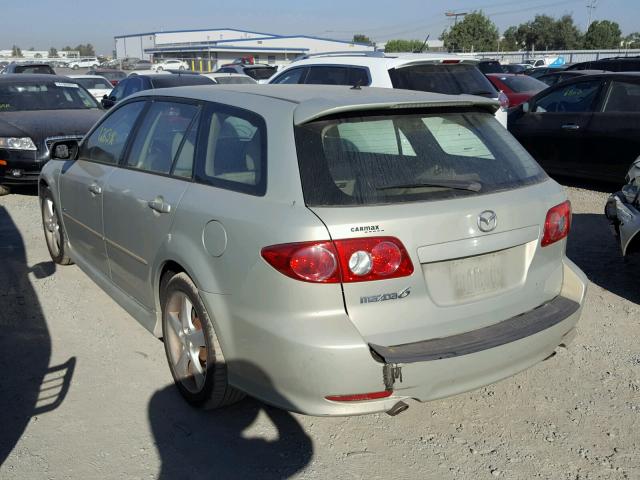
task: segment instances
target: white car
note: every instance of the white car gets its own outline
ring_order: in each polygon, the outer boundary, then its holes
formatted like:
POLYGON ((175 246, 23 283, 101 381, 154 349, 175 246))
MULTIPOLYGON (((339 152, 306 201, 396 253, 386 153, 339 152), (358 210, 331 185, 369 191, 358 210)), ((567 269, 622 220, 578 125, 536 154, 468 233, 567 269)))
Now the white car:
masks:
POLYGON ((152 65, 150 68, 155 71, 170 70, 187 70, 191 68, 188 63, 184 61, 177 59, 164 59, 152 65))
POLYGON ((105 95, 109 95, 113 89, 113 85, 104 77, 96 75, 70 75, 67 77, 72 78, 89 92, 96 100, 100 101, 105 95))
POLYGON ((68 67, 76 70, 80 68, 97 68, 100 63, 97 58, 93 57, 89 58, 86 58, 75 60, 69 62, 68 67))
POLYGON ((351 85, 357 88, 365 86, 414 90, 455 95, 460 94, 471 94, 494 99, 500 103, 500 108, 496 111, 495 116, 503 126, 507 125, 508 99, 504 93, 498 91, 477 67, 478 60, 445 53, 439 54, 427 54, 368 52, 356 53, 334 52, 330 53, 309 55, 296 60, 269 79, 268 84, 306 84, 351 85))

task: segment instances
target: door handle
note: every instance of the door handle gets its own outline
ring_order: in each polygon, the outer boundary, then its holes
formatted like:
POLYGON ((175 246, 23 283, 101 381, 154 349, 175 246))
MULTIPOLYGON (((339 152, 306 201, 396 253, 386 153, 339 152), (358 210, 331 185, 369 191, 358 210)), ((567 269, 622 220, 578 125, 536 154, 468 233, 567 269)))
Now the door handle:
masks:
POLYGON ((96 183, 92 183, 88 188, 88 189, 92 194, 96 195, 100 195, 102 192, 102 188, 96 183))
POLYGON ((580 126, 575 124, 563 124, 561 128, 565 130, 579 130, 580 128, 580 126))
POLYGON ((148 202, 148 206, 153 210, 159 213, 170 213, 171 209, 171 208, 170 204, 166 203, 165 203, 163 199, 160 197, 148 202))

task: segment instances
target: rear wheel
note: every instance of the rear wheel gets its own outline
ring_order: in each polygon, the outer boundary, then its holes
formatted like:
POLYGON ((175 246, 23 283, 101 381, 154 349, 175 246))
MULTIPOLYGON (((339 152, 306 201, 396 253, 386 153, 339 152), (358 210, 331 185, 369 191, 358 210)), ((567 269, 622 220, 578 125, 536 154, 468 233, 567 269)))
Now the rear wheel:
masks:
POLYGON ((215 330, 194 283, 185 273, 178 273, 163 283, 163 291, 161 296, 163 300, 162 323, 165 351, 173 378, 181 394, 192 405, 210 409, 222 407, 239 401, 244 397, 243 393, 229 385, 225 360, 215 330))
POLYGON ((64 230, 50 189, 45 186, 41 200, 41 209, 43 225, 46 243, 51 257, 56 264, 63 265, 68 265, 73 263, 71 259, 66 253, 66 244, 64 230))
POLYGON ((73 70, 77 70, 79 69, 79 65, 73 65, 72 68, 73 70))

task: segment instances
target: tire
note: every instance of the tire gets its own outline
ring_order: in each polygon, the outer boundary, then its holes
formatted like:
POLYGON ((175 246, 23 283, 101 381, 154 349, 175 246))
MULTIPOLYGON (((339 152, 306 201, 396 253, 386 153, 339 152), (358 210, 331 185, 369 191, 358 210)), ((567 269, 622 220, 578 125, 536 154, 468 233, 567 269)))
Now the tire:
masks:
POLYGON ((77 65, 73 65, 72 68, 74 70, 78 70, 79 68, 79 66, 77 65))
POLYGON ((185 67, 183 66, 181 66, 180 65, 179 70, 183 70, 181 71, 185 70, 185 67))
POLYGON ((4 185, 0 185, 0 196, 8 195, 10 192, 10 188, 4 185))
POLYGON ((69 265, 73 263, 66 250, 66 237, 62 223, 50 189, 45 186, 40 200, 41 206, 41 212, 46 243, 53 262, 59 265, 69 265))
POLYGON ((156 68, 156 71, 163 71, 163 67, 159 66, 156 68))
POLYGON ((95 64, 90 67, 94 69, 95 69, 99 66, 96 64, 95 64))
POLYGON ((226 364, 219 341, 210 318, 194 284, 187 274, 179 273, 169 278, 164 278, 161 283, 162 327, 165 351, 170 370, 177 387, 187 402, 197 407, 208 409, 220 408, 237 402, 244 398, 244 393, 229 385, 226 364))

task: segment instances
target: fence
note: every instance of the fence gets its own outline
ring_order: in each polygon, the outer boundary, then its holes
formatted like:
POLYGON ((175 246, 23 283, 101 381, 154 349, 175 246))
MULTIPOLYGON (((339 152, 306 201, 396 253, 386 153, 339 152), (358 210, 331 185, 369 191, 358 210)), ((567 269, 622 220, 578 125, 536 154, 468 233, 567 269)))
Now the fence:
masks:
POLYGON ((483 52, 470 52, 458 53, 459 55, 483 58, 497 59, 504 63, 522 63, 527 60, 543 57, 563 57, 566 63, 573 63, 597 60, 601 58, 625 56, 640 56, 640 49, 610 49, 608 50, 549 50, 529 51, 507 52, 503 51, 483 52))

